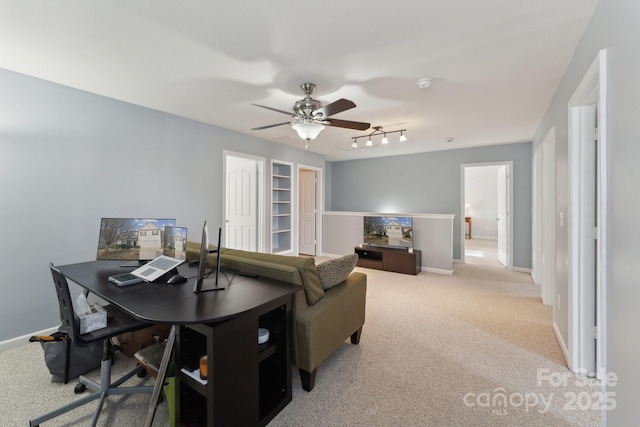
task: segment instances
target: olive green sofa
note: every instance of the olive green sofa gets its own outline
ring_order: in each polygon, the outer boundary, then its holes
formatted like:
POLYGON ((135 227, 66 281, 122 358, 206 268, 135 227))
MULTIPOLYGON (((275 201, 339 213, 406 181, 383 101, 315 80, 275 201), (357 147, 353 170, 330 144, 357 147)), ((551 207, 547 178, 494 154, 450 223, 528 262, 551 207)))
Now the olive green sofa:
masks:
MULTIPOLYGON (((323 288, 314 259, 310 257, 286 256, 222 248, 220 255, 222 265, 240 273, 279 280, 301 286, 302 290, 294 295, 293 304, 293 330, 292 361, 299 370, 303 389, 309 391, 313 390, 318 366, 350 337, 351 344, 359 344, 365 317, 367 275, 357 272, 351 272, 345 280, 327 290, 323 288)), ((187 242, 187 256, 188 260, 197 259, 201 244, 194 242, 187 242)), ((216 262, 215 255, 209 255, 208 265, 214 266, 216 262)))

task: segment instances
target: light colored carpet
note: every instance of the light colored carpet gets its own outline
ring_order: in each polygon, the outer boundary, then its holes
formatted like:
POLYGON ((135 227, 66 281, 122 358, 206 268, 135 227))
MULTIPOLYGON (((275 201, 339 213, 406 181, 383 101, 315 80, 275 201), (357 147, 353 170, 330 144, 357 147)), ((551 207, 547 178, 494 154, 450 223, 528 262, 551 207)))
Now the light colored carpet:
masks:
MULTIPOLYGON (((0 406, 2 410, 0 417, 0 426, 29 426, 29 420, 84 396, 89 392, 77 395, 73 392, 78 379, 70 380, 68 384, 52 383, 50 374, 44 362, 43 351, 39 343, 31 343, 0 353, 0 406)), ((98 424, 100 426, 143 426, 147 412, 151 394, 141 394, 128 396, 111 396, 106 399, 98 424)), ((56 426, 89 426, 98 402, 94 401, 42 424, 43 427, 56 426)), ((112 378, 117 379, 136 365, 134 359, 118 353, 112 368, 112 378)), ((158 406, 153 426, 168 426, 168 409, 165 401, 158 406)), ((153 385, 153 378, 149 377, 141 379, 135 376, 126 382, 124 386, 143 385, 153 385)), ((86 376, 100 382, 100 370, 96 369, 86 376)))
MULTIPOLYGON (((538 287, 532 283, 529 275, 487 265, 455 264, 453 277, 424 273, 414 276, 356 268, 368 274, 367 315, 360 345, 344 344, 319 367, 315 388, 310 394, 302 390, 297 370, 293 369, 293 401, 271 422, 270 426, 390 426, 596 426, 602 424, 599 410, 579 410, 571 401, 572 396, 592 397, 601 391, 598 384, 584 385, 583 379, 569 372, 552 329, 550 308, 541 304, 538 287), (567 378, 563 384, 554 386, 538 375, 539 370, 554 379, 567 378)), ((26 425, 29 418, 72 399, 74 384, 64 385, 51 383, 43 361, 40 345, 33 343, 0 353, 0 405, 3 409, 2 425, 26 425)), ((142 425, 149 397, 111 397, 101 419, 101 425, 118 426, 142 425)), ((86 425, 90 419, 90 405, 44 425, 86 425)), ((153 425, 168 426, 166 404, 162 403, 153 425)), ((120 361, 114 367, 127 365, 120 361)))
POLYGON ((499 267, 504 267, 498 259, 498 241, 490 239, 482 239, 474 238, 470 240, 468 239, 464 239, 465 258, 465 262, 469 264, 476 264, 499 267))

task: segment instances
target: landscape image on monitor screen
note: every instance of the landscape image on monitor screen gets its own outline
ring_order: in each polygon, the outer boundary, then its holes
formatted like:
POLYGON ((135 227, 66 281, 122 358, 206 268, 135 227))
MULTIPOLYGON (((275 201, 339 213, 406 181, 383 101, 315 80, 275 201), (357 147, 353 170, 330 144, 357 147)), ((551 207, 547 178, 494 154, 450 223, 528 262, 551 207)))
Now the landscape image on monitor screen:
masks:
POLYGON ((97 260, 151 260, 163 254, 174 256, 168 252, 175 253, 175 243, 173 239, 176 231, 176 219, 126 218, 103 218, 101 222, 97 255, 97 260), (170 226, 171 244, 167 246, 165 228, 170 226))
POLYGON ((177 259, 186 260, 187 229, 184 227, 180 227, 164 226, 164 243, 163 247, 164 249, 163 254, 177 259))
POLYGON ((411 217, 372 216, 364 216, 364 243, 375 246, 388 246, 413 247, 412 239, 413 229, 411 217))

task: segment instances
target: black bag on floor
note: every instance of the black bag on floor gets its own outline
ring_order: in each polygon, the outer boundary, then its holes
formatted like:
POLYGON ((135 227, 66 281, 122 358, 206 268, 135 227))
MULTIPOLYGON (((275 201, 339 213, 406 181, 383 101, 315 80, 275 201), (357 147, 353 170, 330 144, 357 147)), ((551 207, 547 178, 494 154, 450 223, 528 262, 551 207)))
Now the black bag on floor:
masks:
POLYGON ((40 342, 44 352, 45 362, 52 376, 52 382, 63 382, 66 384, 69 380, 91 371, 99 367, 102 359, 103 351, 103 343, 99 341, 90 345, 81 347, 75 345, 64 332, 57 332, 49 336, 32 336, 29 341, 34 342, 40 342))

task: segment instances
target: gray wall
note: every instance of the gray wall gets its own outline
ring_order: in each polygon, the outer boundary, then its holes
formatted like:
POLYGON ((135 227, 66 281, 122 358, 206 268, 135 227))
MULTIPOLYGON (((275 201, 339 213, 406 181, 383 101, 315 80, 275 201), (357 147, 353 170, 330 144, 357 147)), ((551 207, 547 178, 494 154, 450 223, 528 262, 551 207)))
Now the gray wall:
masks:
POLYGON ((0 341, 59 325, 59 314, 48 263, 61 264, 95 260, 99 227, 101 217, 175 217, 179 225, 188 227, 191 239, 199 240, 199 231, 205 218, 211 225, 222 224, 222 175, 223 149, 266 157, 272 158, 319 167, 324 167, 324 157, 305 150, 298 150, 204 124, 91 94, 0 69, 0 180, 2 239, 0 247, 0 269, 4 278, 0 282, 0 341))
MULTIPOLYGON (((640 211, 640 201, 637 190, 640 179, 640 128, 638 124, 640 85, 638 74, 640 66, 640 4, 635 0, 600 1, 584 34, 554 98, 536 134, 532 148, 536 148, 551 127, 556 126, 557 195, 556 200, 557 213, 567 211, 568 189, 568 101, 601 48, 607 50, 607 96, 608 120, 607 124, 608 188, 607 220, 608 236, 605 246, 608 254, 607 273, 607 325, 606 334, 607 372, 617 375, 617 385, 609 384, 608 391, 615 392, 616 409, 605 414, 609 426, 631 425, 638 419, 638 399, 640 339, 637 330, 640 320, 638 305, 640 298, 638 251, 637 244, 640 239, 640 228, 636 223, 636 213, 640 211)), ((557 228, 558 291, 566 295, 568 280, 566 266, 568 242, 568 228, 557 228)), ((567 307, 563 306, 556 311, 556 321, 566 340, 567 334, 567 307)))
POLYGON ((486 162, 513 161, 514 208, 513 215, 513 266, 521 268, 531 268, 531 168, 532 156, 530 143, 518 143, 474 148, 431 152, 408 155, 359 160, 332 162, 331 209, 336 211, 403 213, 454 214, 454 259, 461 259, 461 178, 460 165, 486 162))

